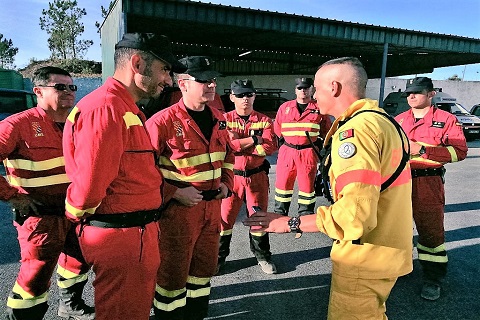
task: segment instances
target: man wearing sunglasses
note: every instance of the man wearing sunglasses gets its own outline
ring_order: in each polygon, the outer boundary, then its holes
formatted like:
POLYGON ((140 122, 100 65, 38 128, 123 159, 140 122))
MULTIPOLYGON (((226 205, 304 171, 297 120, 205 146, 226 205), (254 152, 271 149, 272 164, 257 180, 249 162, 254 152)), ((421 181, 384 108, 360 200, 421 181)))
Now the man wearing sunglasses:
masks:
POLYGON ((431 79, 426 77, 418 77, 408 81, 404 94, 411 109, 395 117, 407 134, 410 142, 410 163, 412 171, 412 196, 413 216, 418 234, 417 248, 419 259, 423 272, 423 284, 421 292, 421 297, 427 300, 437 300, 441 293, 441 285, 447 271, 447 265, 448 259, 445 245, 444 218, 445 195, 444 186, 445 163, 456 162, 465 159, 468 149, 461 125, 454 115, 432 106, 432 99, 436 93, 431 79))
POLYGON ((92 266, 96 276, 94 281, 96 310, 96 319, 148 319, 155 290, 156 274, 160 261, 158 246, 158 227, 156 223, 162 201, 161 187, 162 179, 155 165, 153 150, 144 125, 145 117, 135 103, 141 99, 158 96, 166 86, 172 85, 170 71, 180 72, 185 69, 172 54, 170 42, 165 36, 148 33, 128 33, 116 44, 114 57, 115 69, 113 77, 107 79, 105 84, 80 100, 68 117, 63 140, 67 175, 72 181, 67 191, 66 210, 67 217, 78 223, 77 230, 81 247, 86 260, 92 266))
POLYGON ((58 314, 63 317, 74 319, 95 319, 94 308, 86 305, 82 298, 83 289, 88 279, 86 274, 89 269, 82 256, 72 223, 65 218, 64 205, 67 187, 70 182, 65 173, 62 146, 62 134, 67 116, 74 103, 76 87, 70 74, 65 70, 55 67, 47 66, 37 70, 33 77, 34 91, 38 102, 37 107, 11 116, 0 122, 0 159, 6 163, 7 180, 0 178, 0 199, 9 202, 13 211, 14 221, 21 250, 21 266, 14 286, 7 300, 7 319, 30 320, 43 319, 48 307, 48 292, 51 278, 57 264, 57 281, 60 298, 58 314))
MULTIPOLYGON (((330 117, 321 114, 316 102, 312 99, 313 89, 313 78, 297 78, 295 90, 296 98, 281 105, 277 113, 274 123, 275 133, 283 143, 279 149, 276 172, 277 174, 275 186, 275 206, 274 211, 279 214, 288 215, 292 199, 295 180, 298 179, 298 215, 310 214, 314 212, 316 197, 314 189, 314 183, 319 159, 313 149, 312 143, 321 149, 323 140, 331 126, 330 117)), ((301 237, 300 232, 295 237, 301 237)))
MULTIPOLYGON (((222 221, 217 273, 223 271, 226 259, 230 252, 230 245, 234 225, 242 204, 246 203, 248 217, 254 213, 256 209, 266 211, 268 206, 269 181, 268 174, 270 166, 265 157, 272 154, 277 148, 276 138, 273 131, 273 121, 267 116, 252 109, 255 98, 255 89, 251 80, 236 80, 231 83, 230 100, 234 103, 235 109, 225 115, 227 122, 227 127, 235 153, 234 178, 234 187, 231 197, 222 200, 222 221)), ((276 274, 276 267, 272 261, 268 233, 255 231, 255 226, 249 232, 250 248, 263 272, 267 274, 276 274)))
POLYGON ((221 214, 221 200, 229 195, 233 187, 233 168, 234 156, 229 146, 229 138, 226 121, 221 112, 209 106, 215 95, 216 79, 221 74, 213 69, 212 60, 205 56, 192 56, 179 60, 188 69, 183 73, 177 74, 177 83, 183 95, 179 102, 155 114, 145 123, 158 158, 158 164, 165 180, 164 199, 167 203, 158 222, 160 227, 160 248, 161 260, 158 276, 154 307, 156 319, 183 320, 203 319, 207 316, 210 291, 210 279, 216 273, 221 214))

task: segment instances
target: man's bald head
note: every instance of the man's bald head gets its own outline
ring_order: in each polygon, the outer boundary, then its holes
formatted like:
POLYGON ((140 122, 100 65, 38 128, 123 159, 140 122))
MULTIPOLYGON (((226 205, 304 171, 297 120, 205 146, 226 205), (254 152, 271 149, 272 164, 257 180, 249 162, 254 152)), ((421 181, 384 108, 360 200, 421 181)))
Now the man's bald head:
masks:
POLYGON ((361 99, 365 97, 366 88, 368 77, 363 65, 357 57, 343 57, 327 61, 318 68, 323 69, 332 77, 331 81, 337 81, 342 84, 342 86, 349 90, 357 99, 361 99))

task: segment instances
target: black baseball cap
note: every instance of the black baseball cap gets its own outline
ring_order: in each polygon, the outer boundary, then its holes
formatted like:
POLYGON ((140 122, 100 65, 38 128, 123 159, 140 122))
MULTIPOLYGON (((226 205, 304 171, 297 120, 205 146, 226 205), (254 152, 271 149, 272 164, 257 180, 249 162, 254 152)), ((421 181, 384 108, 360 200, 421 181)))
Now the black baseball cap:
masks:
POLYGON ((296 88, 299 89, 308 88, 312 86, 314 82, 312 78, 296 78, 295 80, 296 84, 296 88))
POLYGON ((431 79, 427 77, 415 77, 414 79, 410 79, 407 81, 406 88, 404 92, 404 96, 405 96, 412 92, 420 92, 424 90, 431 91, 435 90, 434 89, 433 84, 431 79))
POLYGON ((165 36, 152 33, 125 33, 120 41, 115 45, 115 49, 122 48, 131 48, 150 53, 157 58, 170 64, 173 72, 180 73, 185 71, 185 67, 176 59, 172 52, 170 40, 165 36))
POLYGON ((206 56, 188 56, 178 60, 186 69, 183 73, 188 74, 198 80, 208 80, 222 76, 222 74, 214 70, 213 69, 213 62, 210 57, 206 56))
POLYGON ((253 93, 257 92, 256 91, 251 80, 246 79, 244 80, 236 80, 231 83, 231 93, 234 94, 253 93))

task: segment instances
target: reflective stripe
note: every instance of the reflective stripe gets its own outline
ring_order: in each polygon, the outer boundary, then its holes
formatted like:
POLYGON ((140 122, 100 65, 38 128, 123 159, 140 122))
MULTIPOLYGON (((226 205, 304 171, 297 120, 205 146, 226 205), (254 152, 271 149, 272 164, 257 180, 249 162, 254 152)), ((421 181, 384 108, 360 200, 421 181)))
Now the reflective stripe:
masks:
POLYGON ((419 260, 434 262, 437 263, 447 263, 448 261, 448 257, 446 256, 436 256, 428 254, 418 253, 419 260))
POLYGON ((315 197, 315 193, 314 191, 309 193, 304 192, 300 191, 299 190, 298 195, 306 198, 310 198, 315 197))
POLYGON ((71 110, 71 111, 68 116, 67 119, 69 121, 73 124, 75 123, 75 117, 79 110, 76 106, 71 110))
POLYGON ((180 159, 171 159, 164 156, 160 156, 159 163, 167 166, 172 165, 179 169, 191 167, 196 166, 207 163, 211 163, 217 161, 223 161, 225 158, 226 152, 222 151, 224 152, 219 152, 209 153, 193 156, 188 158, 180 159))
POLYGON ((180 295, 185 292, 186 292, 186 288, 179 289, 170 291, 163 288, 158 285, 156 285, 156 292, 162 296, 170 298, 174 298, 180 295))
POLYGON ((155 298, 153 303, 156 308, 164 311, 169 312, 186 305, 186 287, 178 290, 169 291, 162 288, 157 285, 156 288, 156 292, 162 297, 167 298, 164 300, 171 301, 170 303, 160 302, 155 298))
POLYGON ((100 204, 100 203, 95 207, 82 210, 83 209, 78 209, 73 206, 66 201, 66 211, 70 213, 72 215, 76 217, 80 217, 84 216, 85 213, 93 214, 100 204))
POLYGON ((13 293, 20 295, 23 299, 16 299, 8 296, 7 302, 7 306, 13 309, 24 309, 31 308, 37 305, 47 302, 48 298, 48 291, 38 296, 34 296, 28 293, 19 286, 17 282, 16 282, 12 290, 13 293))
POLYGON ((303 122, 299 123, 282 123, 281 126, 282 130, 284 128, 309 128, 320 129, 320 125, 316 123, 312 123, 303 122))
POLYGON ((211 279, 210 277, 202 277, 188 276, 187 280, 187 284, 188 283, 196 285, 205 285, 209 283, 211 279))
POLYGON ((293 190, 284 190, 276 188, 275 189, 275 193, 280 194, 289 195, 293 195, 293 190))
POLYGON ((266 153, 264 147, 262 145, 258 145, 255 147, 255 151, 256 150, 258 155, 261 156, 266 156, 266 153))
POLYGON ((205 297, 209 295, 211 290, 210 283, 211 278, 210 277, 200 278, 201 277, 188 276, 187 281, 187 297, 190 298, 194 298, 205 297), (189 285, 193 285, 193 286, 189 286, 189 285), (194 285, 195 289, 193 288, 194 285))
POLYGON ((335 193, 338 195, 343 189, 347 185, 353 183, 361 183, 380 187, 381 183, 381 176, 380 172, 372 170, 360 169, 358 170, 354 170, 348 171, 338 176, 336 180, 335 187, 335 193))
POLYGON ((71 279, 79 276, 80 275, 73 272, 66 269, 59 265, 57 265, 57 274, 66 279, 71 279))
MULTIPOLYGON (((305 131, 282 131, 282 135, 286 137, 289 136, 304 136, 306 137, 305 131)), ((319 136, 319 132, 309 132, 309 135, 310 137, 319 136)))
POLYGON ((228 229, 230 230, 224 230, 220 232, 220 236, 232 235, 233 229, 228 229))
POLYGON ((448 150, 451 156, 451 162, 458 162, 458 159, 457 154, 453 146, 447 146, 447 150, 448 150))
POLYGON ((228 163, 224 162, 222 166, 223 169, 225 169, 233 171, 234 167, 234 164, 232 163, 228 163))
POLYGON ((28 170, 33 171, 43 171, 65 166, 64 156, 59 157, 41 161, 34 161, 23 159, 5 159, 5 166, 9 168, 18 169, 28 170))
POLYGON ((282 197, 275 195, 275 201, 282 202, 290 202, 292 201, 292 197, 282 197))
POLYGON ((57 279, 57 285, 61 288, 68 288, 78 283, 85 282, 89 279, 87 274, 79 274, 81 275, 75 274, 75 273, 65 269, 59 265, 57 265, 57 273, 60 277, 65 279, 66 280, 61 280, 57 279))
POLYGON ((260 237, 266 234, 266 232, 250 232, 251 235, 254 236, 260 237))
POLYGON ((135 125, 142 126, 143 126, 143 124, 138 116, 134 114, 131 112, 126 112, 123 117, 125 123, 128 130, 131 126, 137 126, 135 125))
POLYGON ((244 129, 244 125, 236 121, 232 122, 227 121, 227 126, 232 129, 242 129, 242 130, 244 129))
POLYGON ((209 295, 211 290, 210 286, 209 286, 205 288, 193 289, 188 289, 187 292, 187 297, 190 298, 195 298, 204 297, 209 295))
POLYGON ((162 168, 160 169, 165 179, 176 180, 174 181, 193 182, 201 182, 216 179, 221 177, 221 168, 213 170, 195 173, 189 176, 178 173, 162 168))
POLYGON ((39 187, 55 185, 59 184, 70 183, 70 181, 66 174, 59 174, 57 175, 53 175, 44 177, 30 178, 25 178, 15 177, 11 175, 7 175, 7 179, 12 186, 16 186, 25 188, 26 187, 39 187))
POLYGON ((303 199, 299 198, 298 201, 299 204, 303 204, 308 205, 316 202, 316 199, 315 198, 311 199, 303 199))
POLYGON ((254 130, 266 128, 271 124, 267 121, 262 121, 258 122, 252 123, 250 125, 250 129, 256 129, 254 130))
POLYGON ((425 251, 429 253, 435 253, 444 252, 446 251, 446 247, 445 244, 442 244, 434 248, 430 248, 422 245, 419 243, 417 243, 417 249, 425 251))

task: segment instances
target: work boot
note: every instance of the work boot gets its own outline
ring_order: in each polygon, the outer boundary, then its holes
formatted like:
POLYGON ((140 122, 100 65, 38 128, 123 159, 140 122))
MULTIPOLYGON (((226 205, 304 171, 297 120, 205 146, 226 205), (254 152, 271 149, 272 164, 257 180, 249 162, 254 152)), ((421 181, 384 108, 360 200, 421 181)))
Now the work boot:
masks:
POLYGON ((70 320, 91 320, 95 319, 95 311, 93 307, 86 305, 82 297, 83 289, 87 281, 83 281, 75 284, 67 288, 63 288, 59 287, 59 294, 60 298, 59 301, 58 316, 66 318, 70 320))
POLYGON ((221 275, 224 271, 226 263, 225 259, 219 259, 217 263, 217 266, 215 275, 221 275))
POLYGON ((429 282, 424 282, 421 293, 422 298, 427 300, 434 301, 440 298, 441 292, 441 286, 438 284, 433 283, 429 282))
POLYGON ((267 274, 275 274, 278 272, 274 263, 270 261, 258 261, 258 263, 260 266, 263 272, 267 274))

